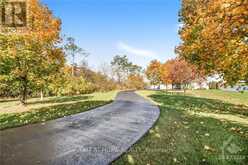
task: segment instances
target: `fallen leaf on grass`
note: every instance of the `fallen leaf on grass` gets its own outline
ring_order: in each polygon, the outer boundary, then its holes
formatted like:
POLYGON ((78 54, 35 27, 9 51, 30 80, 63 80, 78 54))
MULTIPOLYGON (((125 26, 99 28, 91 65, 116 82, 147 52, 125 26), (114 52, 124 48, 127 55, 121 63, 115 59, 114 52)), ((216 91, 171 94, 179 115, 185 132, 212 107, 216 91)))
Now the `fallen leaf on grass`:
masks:
POLYGON ((205 133, 205 136, 209 137, 211 135, 209 133, 205 133))
POLYGON ((150 135, 151 134, 155 133, 155 131, 151 129, 152 130, 149 130, 150 135))
POLYGON ((131 164, 135 164, 135 162, 132 156, 130 155, 128 155, 128 162, 131 164))
POLYGON ((155 136, 155 137, 160 138, 161 138, 160 134, 156 133, 155 136))
POLYGON ((188 123, 189 122, 183 121, 183 124, 187 125, 188 123))
POLYGON ((207 145, 204 145, 204 150, 209 151, 213 151, 211 152, 216 151, 214 149, 207 145))
POLYGON ((230 130, 235 132, 238 133, 243 134, 244 132, 243 133, 242 128, 239 128, 231 127, 230 130))
POLYGON ((210 147, 206 145, 204 145, 204 149, 206 150, 210 150, 210 147))

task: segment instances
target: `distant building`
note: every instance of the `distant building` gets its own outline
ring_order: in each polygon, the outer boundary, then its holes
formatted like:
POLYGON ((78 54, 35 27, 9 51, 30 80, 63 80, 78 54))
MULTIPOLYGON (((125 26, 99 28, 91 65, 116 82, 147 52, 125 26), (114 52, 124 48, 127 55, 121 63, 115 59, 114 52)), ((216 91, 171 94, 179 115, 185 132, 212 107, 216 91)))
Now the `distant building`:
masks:
POLYGON ((190 87, 191 85, 191 89, 209 89, 209 85, 207 81, 206 80, 204 81, 195 81, 191 82, 190 87))
POLYGON ((168 90, 172 89, 172 85, 170 84, 169 86, 168 84, 166 89, 166 86, 166 85, 160 84, 162 85, 152 85, 148 87, 148 89, 157 90, 163 90, 170 89, 168 90))
MULTIPOLYGON (((226 86, 226 85, 223 79, 221 76, 216 74, 216 75, 211 76, 206 78, 207 79, 201 79, 197 80, 197 79, 193 81, 189 84, 187 84, 187 89, 197 90, 198 89, 219 89, 227 91, 233 91, 237 92, 244 91, 248 91, 248 83, 245 81, 239 81, 236 85, 232 86, 226 86)), ((160 84, 162 85, 152 85, 148 87, 148 89, 157 90, 166 90, 166 89, 170 90, 175 89, 179 89, 177 90, 183 89, 183 85, 181 84, 170 84, 166 86, 167 85, 160 84)))
MULTIPOLYGON (((176 89, 178 90, 183 89, 183 85, 181 84, 168 84, 167 86, 163 84, 159 85, 152 85, 148 87, 148 89, 157 90, 167 90, 165 89, 169 90, 176 89)), ((208 82, 206 81, 199 81, 201 82, 194 80, 196 81, 194 81, 189 84, 187 84, 187 89, 196 89, 194 90, 201 89, 209 89, 208 82)))

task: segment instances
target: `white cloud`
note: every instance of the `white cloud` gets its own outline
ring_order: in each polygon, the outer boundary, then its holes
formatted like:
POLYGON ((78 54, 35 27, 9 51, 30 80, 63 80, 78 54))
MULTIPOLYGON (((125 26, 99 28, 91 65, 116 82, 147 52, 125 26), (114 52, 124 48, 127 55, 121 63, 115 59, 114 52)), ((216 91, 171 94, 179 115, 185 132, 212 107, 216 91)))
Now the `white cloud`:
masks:
POLYGON ((156 53, 152 51, 141 49, 136 48, 129 45, 123 42, 119 42, 117 45, 117 48, 120 50, 122 50, 126 52, 127 53, 128 53, 142 57, 153 58, 157 58, 156 53))

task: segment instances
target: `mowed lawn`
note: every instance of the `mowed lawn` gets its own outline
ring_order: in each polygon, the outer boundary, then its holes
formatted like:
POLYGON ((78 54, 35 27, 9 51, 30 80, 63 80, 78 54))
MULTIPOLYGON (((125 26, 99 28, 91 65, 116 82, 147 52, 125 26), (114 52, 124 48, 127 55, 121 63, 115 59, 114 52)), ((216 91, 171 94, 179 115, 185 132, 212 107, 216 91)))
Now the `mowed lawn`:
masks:
POLYGON ((42 101, 38 98, 27 99, 29 100, 26 106, 21 105, 19 101, 15 99, 0 99, 0 130, 3 129, 20 126, 33 123, 44 122, 50 120, 59 118, 89 110, 93 108, 107 104, 113 101, 118 91, 110 91, 112 92, 100 93, 96 93, 84 95, 75 96, 53 97, 44 98, 42 101))
POLYGON ((112 164, 125 165, 129 164, 136 165, 162 165, 173 164, 190 165, 194 164, 211 165, 232 165, 234 164, 247 165, 248 161, 248 106, 248 93, 240 94, 242 93, 228 92, 215 90, 213 91, 191 91, 185 94, 171 94, 163 92, 147 91, 143 91, 137 92, 141 95, 156 102, 159 105, 161 112, 160 118, 151 130, 136 144, 125 154, 112 164))
POLYGON ((188 94, 191 94, 193 96, 207 98, 213 99, 217 99, 225 102, 228 103, 236 104, 241 105, 247 105, 248 107, 248 92, 242 93, 237 92, 233 92, 218 90, 196 90, 194 91, 188 91, 188 94))

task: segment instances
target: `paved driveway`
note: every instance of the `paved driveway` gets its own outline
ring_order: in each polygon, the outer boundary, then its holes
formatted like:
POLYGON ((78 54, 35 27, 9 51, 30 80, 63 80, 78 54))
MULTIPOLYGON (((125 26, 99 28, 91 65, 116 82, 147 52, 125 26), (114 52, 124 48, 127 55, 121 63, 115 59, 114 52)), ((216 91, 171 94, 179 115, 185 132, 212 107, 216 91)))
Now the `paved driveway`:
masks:
POLYGON ((49 164, 54 165, 71 165, 84 164, 93 165, 97 164, 102 165, 108 164, 117 158, 130 147, 148 131, 152 126, 159 116, 159 108, 132 92, 120 92, 113 103, 90 111, 41 124, 37 124, 6 130, 0 132, 0 165, 33 165, 38 164, 45 165, 49 164))

